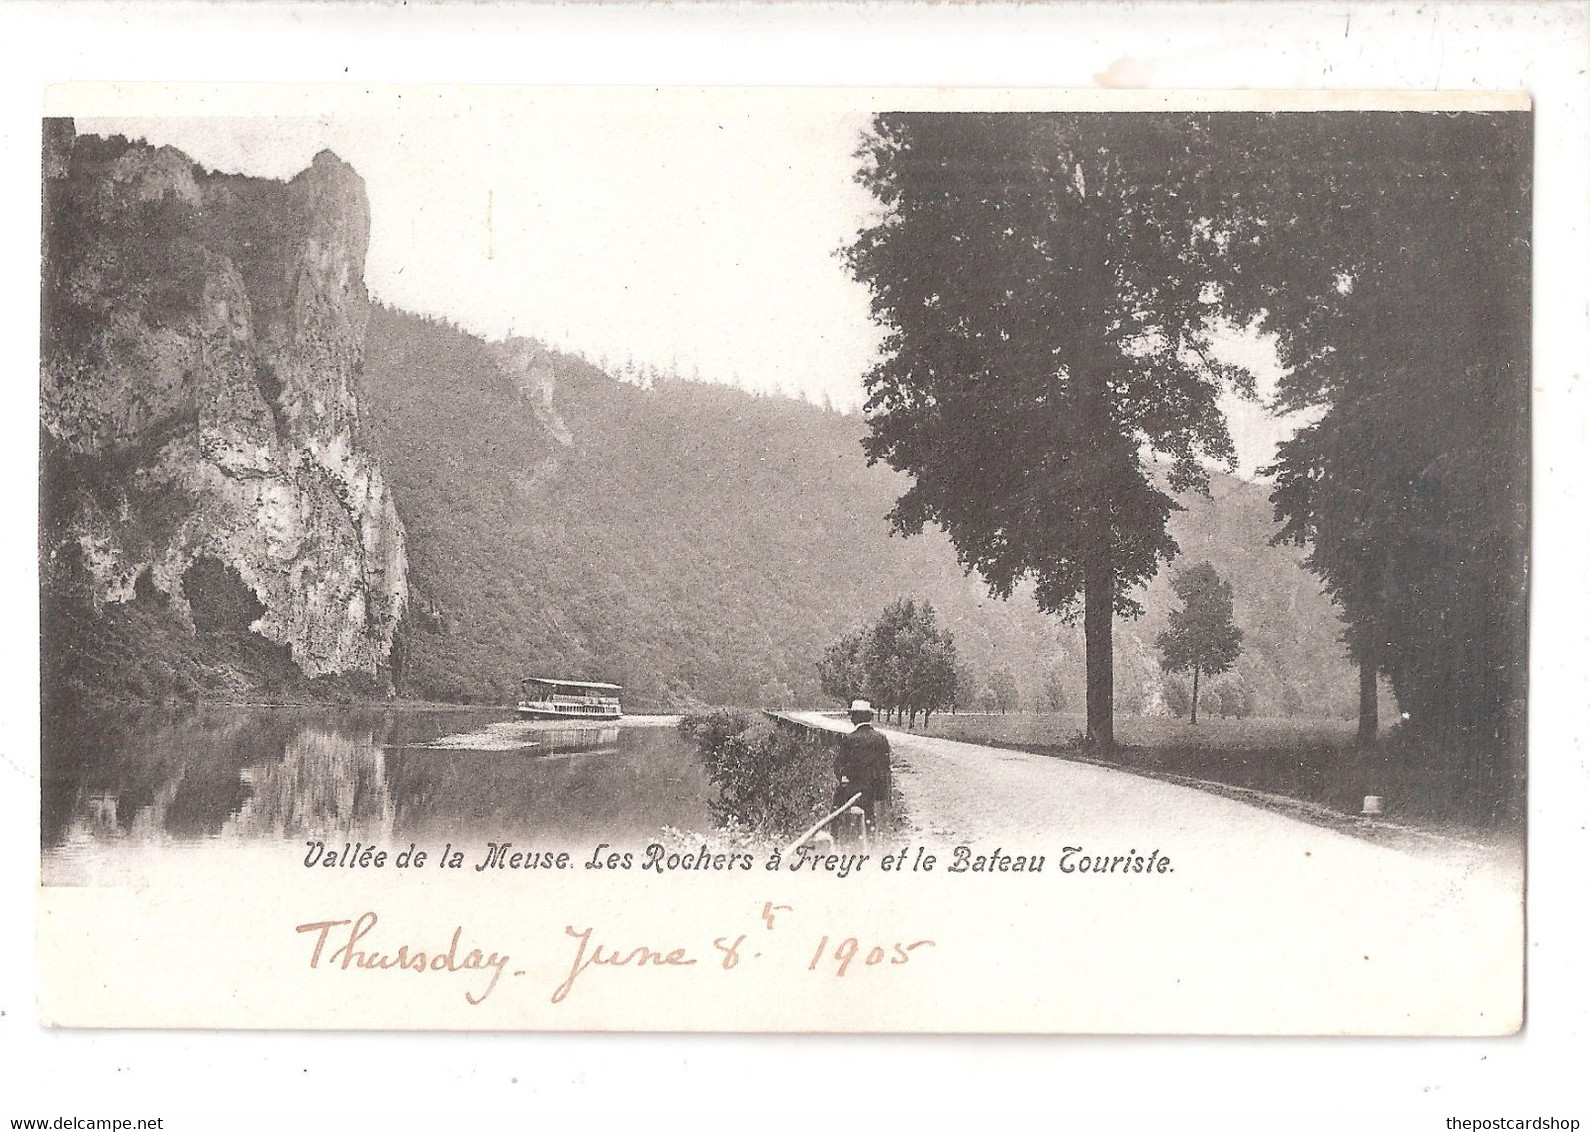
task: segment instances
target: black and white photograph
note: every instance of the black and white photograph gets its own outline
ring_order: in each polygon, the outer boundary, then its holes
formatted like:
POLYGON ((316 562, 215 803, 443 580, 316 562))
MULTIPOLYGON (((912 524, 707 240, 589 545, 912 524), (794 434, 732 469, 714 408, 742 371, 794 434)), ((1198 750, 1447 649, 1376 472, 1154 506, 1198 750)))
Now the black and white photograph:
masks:
MULTIPOLYGON (((1531 113, 1524 98, 1348 109, 918 109, 663 93, 484 105, 454 114, 44 119, 40 529, 43 885, 94 891, 263 867, 275 885, 449 870, 526 891, 610 872, 654 877, 648 900, 675 887, 794 876, 842 903, 872 878, 1015 908, 1053 892, 1091 920, 1152 917, 1184 937, 1153 1004, 1047 1000, 974 1015, 877 980, 910 1009, 710 1015, 708 1027, 1283 1033, 1507 1033, 1522 1024, 1529 558, 1531 113)), ((487 967, 453 982, 505 1026, 556 1024, 514 1003, 495 950, 409 940, 380 912, 285 924, 286 954, 321 984, 371 972, 487 967)), ((626 1029, 685 1025, 656 1003, 637 1021, 617 1004, 697 955, 568 926, 552 1004, 590 999, 588 1019, 626 1029)), ((821 935, 808 968, 951 966, 956 940, 922 929, 920 939, 821 935)), ((123 998, 98 1003, 71 990, 60 1020, 138 1019, 123 998)), ((1134 949, 1100 934, 1076 962, 1134 949)), ((241 1008, 231 1025, 274 1024, 241 1008)))
POLYGON ((1590 808, 1584 356, 1590 347, 1589 11, 1581 0, 1391 0, 544 4, 39 0, 0 8, 0 268, 11 397, 0 419, 4 655, 0 680, 0 1125, 64 1129, 591 1127, 625 1124, 1178 1128, 1573 1132, 1590 1118, 1579 1060, 1590 1017, 1582 879, 1590 808))

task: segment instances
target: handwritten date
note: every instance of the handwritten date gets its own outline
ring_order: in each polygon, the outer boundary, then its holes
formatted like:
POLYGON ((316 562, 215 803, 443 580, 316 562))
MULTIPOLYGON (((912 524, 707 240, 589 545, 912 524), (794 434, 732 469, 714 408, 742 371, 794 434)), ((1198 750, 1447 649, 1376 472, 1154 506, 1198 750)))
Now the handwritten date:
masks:
POLYGON ((872 945, 863 952, 862 945, 856 937, 847 937, 829 951, 830 943, 829 937, 825 935, 819 942, 807 970, 817 971, 826 951, 835 968, 833 974, 837 977, 845 976, 854 960, 860 956, 864 965, 870 967, 886 964, 901 965, 908 963, 911 957, 910 953, 919 948, 936 946, 933 940, 920 940, 907 944, 896 942, 888 945, 880 944, 872 945))
MULTIPOLYGON (((935 940, 874 941, 851 935, 837 940, 824 933, 812 949, 811 936, 786 927, 775 933, 775 926, 785 923, 793 908, 768 902, 761 909, 761 924, 746 932, 715 937, 711 952, 699 948, 701 958, 687 945, 618 943, 599 937, 596 927, 564 926, 563 937, 574 950, 548 956, 554 969, 565 973, 549 995, 553 1006, 565 1002, 584 979, 626 968, 632 971, 690 968, 706 962, 712 970, 733 971, 765 965, 777 966, 809 956, 806 971, 843 978, 861 969, 906 966, 920 949, 936 947, 935 940)), ((341 917, 296 924, 296 932, 313 942, 307 957, 310 969, 344 972, 385 972, 466 977, 464 997, 471 1005, 481 1005, 499 985, 502 975, 522 976, 531 972, 514 964, 507 949, 467 945, 465 927, 457 926, 427 948, 425 941, 385 935, 373 910, 354 917, 341 917)))

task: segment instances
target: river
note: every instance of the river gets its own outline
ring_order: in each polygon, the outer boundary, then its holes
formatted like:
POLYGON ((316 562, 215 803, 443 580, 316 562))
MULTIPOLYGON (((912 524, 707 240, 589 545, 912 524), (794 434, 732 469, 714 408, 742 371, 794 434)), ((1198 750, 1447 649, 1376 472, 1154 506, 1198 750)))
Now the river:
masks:
POLYGON ((123 852, 219 843, 254 844, 321 838, 392 843, 513 841, 528 847, 575 847, 599 841, 643 844, 668 827, 709 831, 709 783, 694 751, 664 720, 626 719, 621 725, 520 722, 506 709, 185 706, 116 709, 49 725, 44 739, 41 827, 45 883, 78 883, 103 873, 103 859, 123 852))

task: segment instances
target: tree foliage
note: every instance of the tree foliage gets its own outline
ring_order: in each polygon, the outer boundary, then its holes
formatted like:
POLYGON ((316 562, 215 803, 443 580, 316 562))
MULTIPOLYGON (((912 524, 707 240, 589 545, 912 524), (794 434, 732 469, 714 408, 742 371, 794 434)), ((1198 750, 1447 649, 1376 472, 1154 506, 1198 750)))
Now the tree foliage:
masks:
POLYGON ((856 629, 827 646, 816 666, 823 693, 845 704, 866 697, 870 686, 867 669, 870 649, 870 630, 856 629))
MULTIPOLYGON (((582 673, 624 684, 626 708, 664 710, 703 704, 756 704, 772 679, 789 688, 797 705, 824 698, 812 660, 851 626, 857 610, 876 611, 899 593, 929 600, 975 675, 960 685, 967 710, 995 664, 1009 665, 1026 687, 1052 662, 1063 665, 1081 711, 1082 629, 1043 616, 1024 587, 1008 602, 990 601, 981 582, 965 577, 949 540, 935 530, 910 540, 891 538, 882 517, 907 483, 897 472, 867 465, 860 445, 866 422, 799 403, 679 378, 643 391, 554 351, 557 381, 553 404, 574 438, 565 448, 539 428, 533 406, 494 364, 486 343, 429 319, 376 306, 366 342, 366 421, 408 532, 412 597, 402 636, 401 694, 431 698, 505 701, 526 672, 582 673)), ((1337 614, 1303 571, 1292 547, 1265 545, 1274 526, 1265 488, 1212 473, 1212 498, 1192 497, 1171 519, 1172 534, 1188 553, 1245 573, 1238 611, 1263 659, 1253 673, 1264 711, 1287 678, 1307 688, 1310 706, 1337 716, 1352 706, 1337 614)), ((1143 595, 1149 641, 1174 600, 1161 577, 1143 595)))
POLYGON ((876 611, 898 593, 920 594, 955 628, 958 652, 980 666, 998 650, 1025 665, 1037 665, 1050 627, 1031 603, 1001 607, 965 578, 946 539, 891 539, 881 517, 898 491, 899 476, 867 465, 859 449, 864 423, 799 402, 681 378, 642 390, 553 350, 557 384, 552 404, 573 437, 565 447, 538 424, 538 409, 496 365, 486 342, 417 316, 375 307, 366 347, 368 425, 408 533, 412 598, 404 629, 399 687, 404 695, 504 702, 527 672, 607 679, 624 685, 626 708, 663 711, 705 704, 769 705, 768 694, 788 687, 795 705, 816 703, 822 694, 812 661, 861 610, 876 611))
POLYGON ((993 693, 997 709, 1001 714, 1020 709, 1020 695, 1018 685, 1013 673, 1008 667, 1001 666, 991 673, 989 687, 993 693))
POLYGON ((1222 718, 1248 718, 1254 714, 1255 702, 1254 690, 1239 670, 1228 673, 1212 683, 1210 693, 1212 710, 1222 718))
POLYGON ((1267 270, 1275 282, 1262 315, 1288 368, 1277 397, 1281 408, 1310 410, 1315 419, 1279 448, 1272 472, 1280 539, 1310 547, 1307 565, 1319 574, 1349 622, 1345 640, 1361 667, 1361 734, 1374 737, 1376 674, 1386 673, 1416 732, 1481 740, 1494 757, 1521 740, 1526 672, 1528 476, 1529 114, 1400 115, 1382 115, 1353 132, 1324 130, 1304 159, 1270 186, 1279 230, 1254 245, 1254 269, 1267 270))
POLYGON ((850 269, 872 291, 872 316, 886 331, 884 358, 867 374, 868 454, 914 477, 889 517, 907 535, 934 523, 948 532, 965 567, 976 570, 1000 597, 1031 576, 1042 609, 1072 615, 1080 599, 1087 631, 1088 734, 1095 742, 1112 743, 1111 617, 1140 611, 1130 592, 1177 552, 1165 523, 1178 504, 1145 468, 1145 454, 1164 461, 1171 491, 1205 489, 1207 461, 1232 463, 1233 446, 1216 399, 1227 382, 1251 390, 1251 376, 1210 359, 1205 345, 1223 293, 1241 289, 1238 278, 1221 276, 1224 233, 1214 218, 1232 213, 1240 188, 1221 180, 1219 127, 1208 115, 882 114, 863 141, 859 179, 884 210, 847 251, 850 269))
POLYGON ((874 625, 852 631, 828 646, 816 666, 824 692, 843 702, 865 697, 887 715, 901 714, 914 726, 918 712, 927 715, 955 702, 959 667, 952 633, 940 626, 932 603, 901 597, 887 605, 874 625))
POLYGON ((1063 673, 1058 667, 1051 665, 1043 671, 1038 701, 1052 713, 1059 713, 1065 711, 1068 704, 1069 698, 1063 673))
POLYGON ((952 713, 960 709, 973 706, 974 696, 979 685, 975 671, 970 664, 963 660, 956 663, 954 674, 954 683, 950 703, 952 713))
POLYGON ((1191 705, 1190 683, 1179 677, 1171 677, 1164 680, 1162 686, 1163 701, 1167 709, 1174 715, 1181 715, 1190 711, 1191 705))
POLYGON ((800 743, 776 730, 755 723, 743 712, 715 711, 683 716, 678 726, 680 734, 695 745, 715 790, 709 804, 718 826, 741 829, 762 837, 788 838, 802 831, 824 808, 832 789, 831 759, 824 749, 800 743))
MULTIPOLYGON (((1171 611, 1169 628, 1158 636, 1156 643, 1164 670, 1168 672, 1192 672, 1193 684, 1190 699, 1190 721, 1196 724, 1200 677, 1217 675, 1229 670, 1241 653, 1242 631, 1233 623, 1233 598, 1230 584, 1221 579, 1213 567, 1205 561, 1178 572, 1172 584, 1184 607, 1171 611)), ((1247 708, 1251 712, 1251 688, 1247 708)))

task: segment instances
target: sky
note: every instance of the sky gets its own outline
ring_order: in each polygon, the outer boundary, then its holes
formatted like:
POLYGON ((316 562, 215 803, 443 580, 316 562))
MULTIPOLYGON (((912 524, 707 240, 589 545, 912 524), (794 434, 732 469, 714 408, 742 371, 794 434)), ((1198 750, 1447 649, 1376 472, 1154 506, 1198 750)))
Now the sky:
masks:
MULTIPOLYGON (((762 106, 741 112, 723 103, 683 115, 641 106, 629 111, 570 108, 529 114, 226 118, 78 119, 78 132, 116 133, 178 148, 209 169, 287 179, 307 166, 315 153, 328 147, 353 166, 366 181, 373 220, 365 280, 373 298, 408 311, 444 317, 488 339, 524 334, 616 367, 628 362, 855 409, 863 400, 861 378, 876 356, 881 335, 868 318, 868 291, 848 275, 838 254, 876 207, 853 177, 866 115, 762 106)), ((1265 464, 1292 424, 1271 418, 1260 405, 1229 397, 1225 405, 1244 475, 1265 464)), ((1219 339, 1216 353, 1254 368, 1263 395, 1280 372, 1267 340, 1235 331, 1219 339)))

